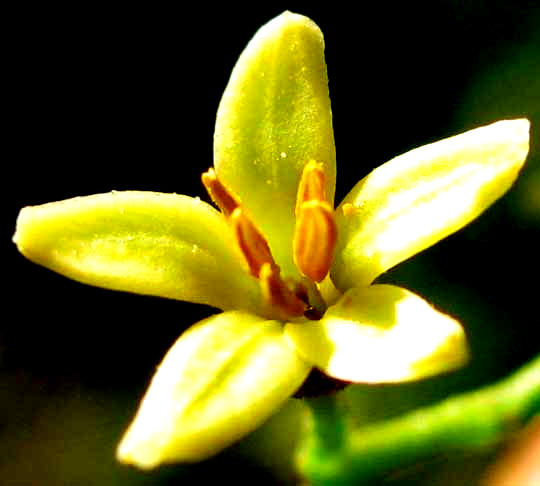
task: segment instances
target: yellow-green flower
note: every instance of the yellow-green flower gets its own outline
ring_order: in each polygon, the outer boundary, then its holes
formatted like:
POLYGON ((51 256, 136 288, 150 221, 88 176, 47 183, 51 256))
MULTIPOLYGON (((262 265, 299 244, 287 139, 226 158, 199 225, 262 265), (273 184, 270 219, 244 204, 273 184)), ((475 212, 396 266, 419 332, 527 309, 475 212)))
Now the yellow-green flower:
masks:
POLYGON ((464 332, 459 324, 407 290, 389 285, 371 285, 378 275, 469 223, 510 188, 527 156, 529 123, 526 119, 501 121, 413 150, 382 165, 361 180, 334 211, 335 153, 322 33, 308 18, 286 12, 261 28, 241 56, 233 72, 218 111, 214 143, 214 168, 203 174, 203 182, 220 211, 199 199, 181 195, 144 192, 113 192, 25 208, 20 214, 14 239, 21 252, 30 259, 76 280, 104 287, 207 304, 224 311, 193 326, 175 342, 156 373, 136 417, 118 448, 119 459, 148 469, 163 462, 200 460, 212 455, 258 426, 295 393, 315 366, 334 379, 368 383, 413 380, 460 366, 467 356, 464 332))

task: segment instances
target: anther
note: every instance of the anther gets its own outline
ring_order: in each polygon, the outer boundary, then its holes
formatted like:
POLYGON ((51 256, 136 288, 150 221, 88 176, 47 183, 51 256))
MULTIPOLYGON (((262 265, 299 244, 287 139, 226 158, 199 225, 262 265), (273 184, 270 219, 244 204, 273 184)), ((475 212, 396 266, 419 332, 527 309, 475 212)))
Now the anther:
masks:
POLYGON ((229 216, 240 204, 239 202, 232 192, 227 189, 218 179, 213 168, 210 168, 208 171, 202 174, 202 181, 213 202, 218 206, 225 216, 229 216))
POLYGON ((318 201, 310 201, 305 203, 300 207, 296 222, 293 246, 293 253, 296 264, 303 274, 318 282, 322 281, 328 272, 332 262, 334 249, 337 239, 337 229, 333 211, 327 203, 318 201))
POLYGON ((296 214, 297 216, 301 206, 304 202, 313 200, 326 201, 325 186, 326 180, 323 165, 311 159, 306 165, 303 170, 297 192, 296 209, 296 214))
POLYGON ((293 254, 296 265, 304 275, 317 282, 322 281, 328 272, 332 262, 334 249, 337 239, 337 227, 333 210, 326 197, 326 179, 323 165, 311 159, 304 168, 299 185, 295 210, 296 221, 293 245, 293 254))
POLYGON ((281 318, 294 317, 302 316, 308 307, 286 284, 281 278, 278 267, 269 263, 262 264, 260 275, 260 281, 261 287, 265 300, 273 309, 277 310, 281 318))
POLYGON ((270 251, 268 244, 260 231, 251 221, 239 206, 231 213, 230 220, 234 234, 239 247, 247 262, 251 272, 255 277, 259 277, 261 267, 265 264, 269 264, 272 266, 276 266, 270 251))

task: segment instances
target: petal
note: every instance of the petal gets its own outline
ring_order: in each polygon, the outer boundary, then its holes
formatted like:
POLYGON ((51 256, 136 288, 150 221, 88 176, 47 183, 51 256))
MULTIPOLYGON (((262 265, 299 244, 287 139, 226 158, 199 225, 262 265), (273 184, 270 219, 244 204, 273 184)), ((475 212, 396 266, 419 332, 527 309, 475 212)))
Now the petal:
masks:
POLYGON ((419 297, 409 291, 389 285, 375 285, 370 287, 350 289, 334 306, 330 307, 321 321, 300 324, 290 323, 286 325, 286 333, 293 341, 301 356, 334 378, 355 382, 371 383, 408 381, 425 377, 455 368, 463 364, 467 357, 466 341, 464 333, 458 322, 436 310, 419 297))
POLYGON ((326 68, 324 60, 324 41, 319 29, 309 18, 285 12, 261 28, 239 58, 219 106, 214 137, 214 158, 217 175, 239 197, 269 240, 272 253, 285 273, 294 272, 292 258, 292 244, 297 187, 304 166, 312 159, 322 163, 326 173, 328 200, 333 204, 335 184, 335 152, 326 68))
POLYGON ((299 358, 284 336, 282 324, 242 312, 227 312, 202 321, 181 336, 167 354, 154 377, 135 418, 119 446, 117 454, 121 461, 134 464, 142 468, 150 468, 165 462, 202 460, 214 454, 254 429, 275 412, 304 381, 311 367, 299 358))
POLYGON ((102 287, 208 304, 223 309, 238 308, 251 309, 260 307, 260 293, 257 281, 248 274, 243 262, 235 252, 229 229, 222 216, 209 205, 197 199, 179 195, 147 192, 112 192, 25 208, 20 212, 14 239, 20 251, 30 260, 81 282, 102 287))
POLYGON ((342 290, 371 283, 379 274, 461 228, 475 218, 508 190, 516 178, 528 152, 529 122, 524 119, 497 122, 411 151, 394 159, 378 168, 358 183, 340 205, 337 220, 340 237, 332 273, 333 282, 342 290))

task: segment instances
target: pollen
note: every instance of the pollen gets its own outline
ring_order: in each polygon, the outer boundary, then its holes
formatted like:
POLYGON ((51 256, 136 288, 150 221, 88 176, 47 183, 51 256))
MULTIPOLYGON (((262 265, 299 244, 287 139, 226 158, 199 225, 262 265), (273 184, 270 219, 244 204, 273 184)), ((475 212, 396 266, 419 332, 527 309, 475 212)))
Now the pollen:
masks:
POLYGON ((354 215, 357 210, 351 203, 345 203, 342 207, 342 211, 345 216, 348 217, 354 215))
POLYGON ((296 220, 293 245, 293 252, 295 263, 302 273, 316 282, 322 281, 330 269, 337 239, 337 227, 333 210, 326 197, 326 183, 324 171, 321 164, 311 160, 305 167, 301 178, 297 195, 296 210, 296 220))

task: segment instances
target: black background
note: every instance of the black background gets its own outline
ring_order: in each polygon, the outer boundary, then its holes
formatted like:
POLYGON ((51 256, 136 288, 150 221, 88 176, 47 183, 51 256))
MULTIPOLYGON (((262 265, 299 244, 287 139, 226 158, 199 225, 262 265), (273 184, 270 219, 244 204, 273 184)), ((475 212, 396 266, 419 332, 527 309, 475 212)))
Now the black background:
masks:
MULTIPOLYGON (((4 261, 3 319, 0 329, 0 480, 10 484, 43 484, 158 485, 184 478, 201 479, 217 473, 225 480, 246 479, 271 484, 289 475, 279 456, 289 457, 290 443, 266 437, 262 452, 256 452, 256 437, 200 465, 169 466, 147 474, 115 463, 113 450, 161 358, 183 329, 214 311, 201 306, 98 289, 78 284, 24 260, 10 241, 19 208, 80 195, 127 189, 182 193, 205 198, 199 174, 212 164, 212 134, 217 105, 237 57, 258 27, 286 9, 307 15, 320 26, 325 36, 338 162, 338 202, 359 178, 390 158, 412 148, 500 119, 527 116, 533 122, 530 160, 515 188, 475 223, 380 278, 414 290, 465 323, 474 355, 467 369, 444 378, 414 385, 418 403, 431 402, 453 391, 472 388, 503 376, 538 352, 538 283, 540 75, 540 19, 538 2, 456 1, 388 2, 380 5, 332 2, 315 7, 289 4, 214 7, 204 3, 182 7, 119 5, 21 6, 6 12, 3 68, 3 192, 2 257, 4 261)), ((400 388, 383 389, 388 411, 403 409, 400 388)), ((357 393, 375 404, 381 399, 376 389, 357 393)), ((431 472, 413 473, 409 480, 420 485, 431 472)))

